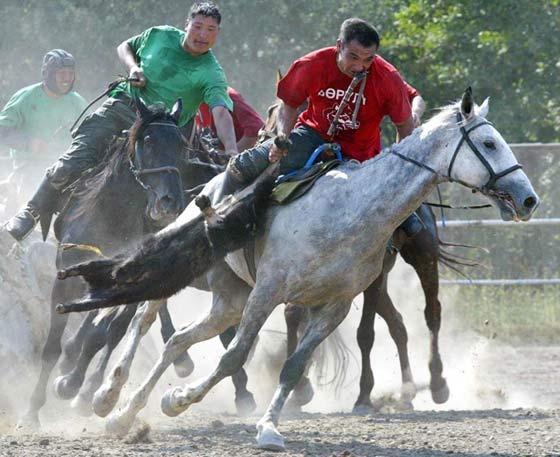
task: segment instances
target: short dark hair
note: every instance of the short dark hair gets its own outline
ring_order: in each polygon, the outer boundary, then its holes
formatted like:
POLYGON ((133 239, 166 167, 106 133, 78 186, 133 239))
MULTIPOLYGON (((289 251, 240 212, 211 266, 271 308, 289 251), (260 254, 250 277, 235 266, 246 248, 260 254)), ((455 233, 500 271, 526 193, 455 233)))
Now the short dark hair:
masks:
POLYGON ((196 2, 190 8, 187 21, 189 21, 198 15, 201 15, 214 18, 219 25, 221 22, 221 14, 217 5, 212 2, 196 2))
POLYGON ((349 18, 343 22, 340 29, 340 33, 338 38, 344 45, 354 40, 358 41, 361 46, 370 47, 374 45, 378 48, 380 43, 380 37, 376 29, 370 23, 358 18, 349 18))

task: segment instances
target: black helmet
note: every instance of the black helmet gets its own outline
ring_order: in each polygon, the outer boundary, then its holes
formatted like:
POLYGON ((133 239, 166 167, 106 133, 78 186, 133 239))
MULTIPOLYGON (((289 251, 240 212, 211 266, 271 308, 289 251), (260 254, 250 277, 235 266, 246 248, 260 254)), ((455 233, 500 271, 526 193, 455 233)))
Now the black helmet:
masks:
MULTIPOLYGON (((47 88, 51 91, 58 94, 60 93, 57 86, 55 78, 56 71, 65 67, 75 68, 75 58, 68 52, 61 49, 55 49, 46 53, 43 60, 41 71, 43 81, 47 88)), ((72 90, 73 83, 69 90, 72 90)))

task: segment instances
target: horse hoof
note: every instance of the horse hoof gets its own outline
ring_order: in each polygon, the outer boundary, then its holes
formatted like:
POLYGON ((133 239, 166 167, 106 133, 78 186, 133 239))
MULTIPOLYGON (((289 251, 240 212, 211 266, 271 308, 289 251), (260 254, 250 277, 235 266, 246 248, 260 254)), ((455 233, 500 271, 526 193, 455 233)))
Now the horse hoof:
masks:
POLYGON ((180 387, 176 387, 166 391, 161 400, 161 409, 164 414, 170 417, 174 417, 177 416, 186 409, 181 407, 177 403, 176 395, 181 393, 182 389, 180 387))
POLYGON ((395 405, 395 411, 402 412, 407 412, 414 411, 414 407, 412 402, 407 400, 402 400, 402 399, 397 403, 395 405))
POLYGON ((92 407, 95 414, 100 417, 106 417, 113 409, 117 403, 119 398, 119 392, 110 388, 106 388, 102 385, 96 392, 93 399, 92 403, 92 407))
POLYGON ((124 437, 128 433, 132 426, 134 421, 134 417, 130 418, 126 415, 113 415, 108 418, 105 425, 105 429, 107 433, 119 437, 124 437))
POLYGON ((54 382, 54 389, 57 396, 61 399, 67 400, 74 398, 78 393, 81 385, 76 385, 71 382, 71 377, 67 375, 57 377, 54 382))
POLYGON ((440 404, 444 403, 448 400, 450 393, 446 380, 442 377, 442 381, 435 386, 430 386, 432 398, 436 404, 440 404))
POLYGON ((90 400, 81 395, 78 395, 72 400, 71 405, 72 409, 77 412, 80 416, 85 417, 90 417, 93 413, 91 400, 90 400))
POLYGON ((274 428, 269 426, 268 427, 264 427, 258 426, 258 433, 256 438, 257 442, 257 447, 261 449, 272 451, 280 452, 285 451, 284 439, 280 433, 274 428))
POLYGON ((372 414, 376 412, 371 402, 367 403, 356 403, 353 408, 352 413, 356 415, 367 415, 372 414))
POLYGON ((415 397, 417 393, 416 385, 412 382, 407 382, 402 385, 401 392, 401 401, 404 403, 411 403, 412 401, 415 397))
POLYGON ((187 352, 183 352, 174 362, 174 368, 177 375, 182 378, 185 378, 191 374, 194 370, 194 363, 187 352))
POLYGON ((236 396, 235 400, 235 404, 238 416, 246 416, 251 414, 256 409, 257 405, 254 399, 254 396, 249 391, 238 397, 236 396))
POLYGON ((28 413, 21 418, 15 426, 15 430, 20 433, 34 433, 40 431, 41 425, 38 417, 38 413, 28 413))

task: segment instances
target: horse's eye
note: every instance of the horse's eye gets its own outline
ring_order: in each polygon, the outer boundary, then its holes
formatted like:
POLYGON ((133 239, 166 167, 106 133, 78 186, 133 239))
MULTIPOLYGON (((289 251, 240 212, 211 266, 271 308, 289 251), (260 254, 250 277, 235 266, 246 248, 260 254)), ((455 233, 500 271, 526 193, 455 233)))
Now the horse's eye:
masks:
POLYGON ((497 148, 496 147, 494 142, 490 140, 487 140, 483 142, 484 146, 488 149, 489 149, 493 150, 497 148))

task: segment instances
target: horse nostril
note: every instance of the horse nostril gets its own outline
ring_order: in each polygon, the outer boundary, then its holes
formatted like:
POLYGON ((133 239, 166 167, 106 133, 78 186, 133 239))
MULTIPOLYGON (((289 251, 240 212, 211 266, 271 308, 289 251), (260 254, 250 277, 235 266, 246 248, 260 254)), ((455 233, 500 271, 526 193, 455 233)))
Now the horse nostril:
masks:
POLYGON ((533 208, 536 204, 537 202, 536 198, 531 196, 531 197, 526 198, 523 203, 524 207, 529 209, 533 208))

